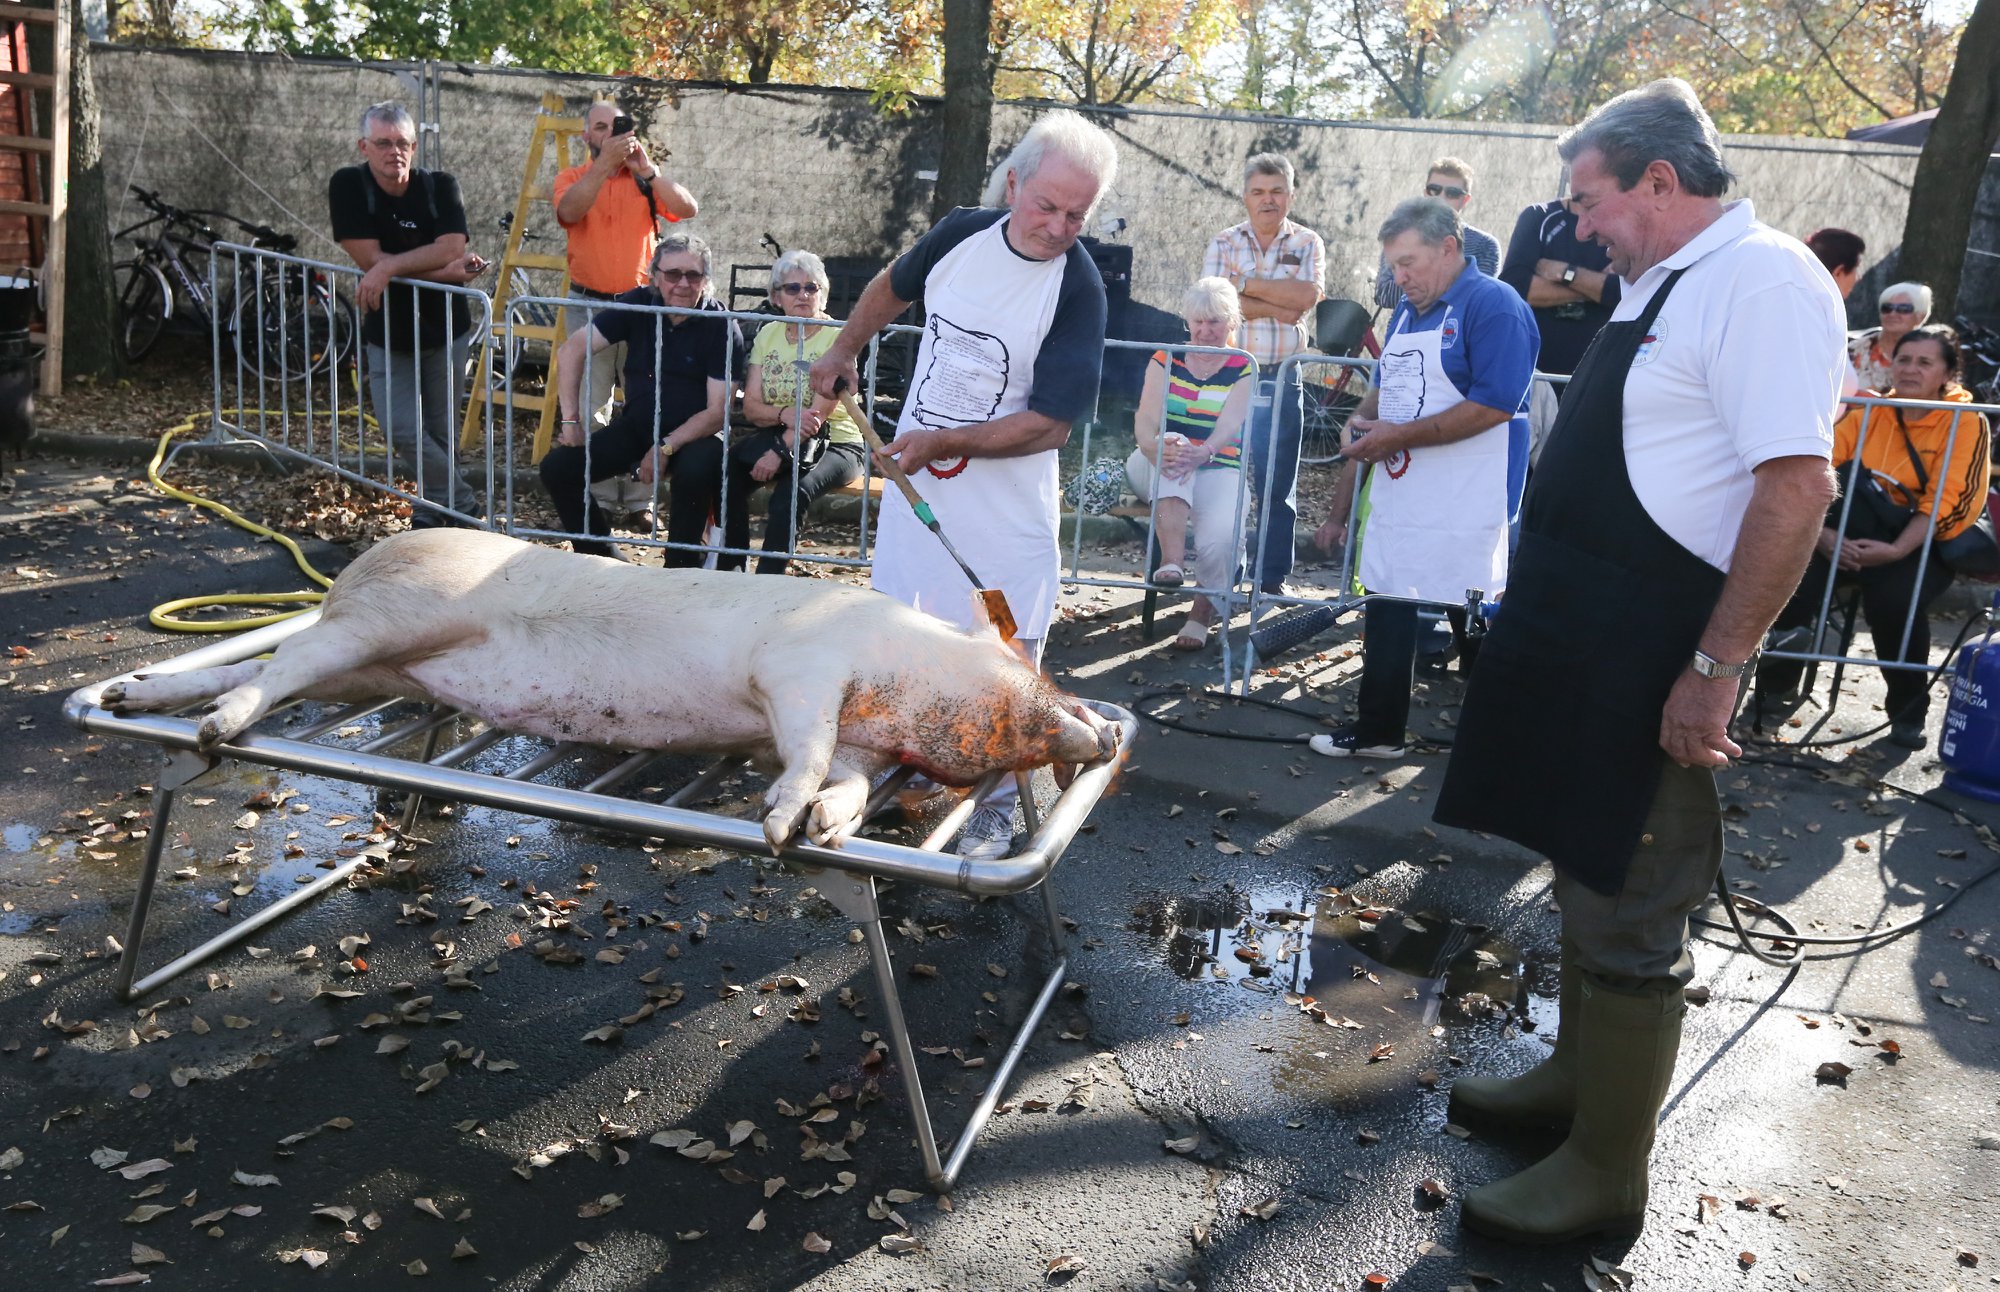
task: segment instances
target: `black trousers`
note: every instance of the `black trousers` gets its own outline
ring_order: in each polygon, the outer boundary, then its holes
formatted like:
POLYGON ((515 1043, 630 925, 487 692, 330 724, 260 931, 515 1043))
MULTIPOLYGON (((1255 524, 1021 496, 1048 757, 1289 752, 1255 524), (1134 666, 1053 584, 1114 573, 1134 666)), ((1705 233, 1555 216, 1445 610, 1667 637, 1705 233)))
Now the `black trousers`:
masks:
MULTIPOLYGON (((1874 640, 1877 659, 1928 662, 1931 637, 1926 609, 1951 582, 1953 575, 1933 550, 1926 563, 1921 587, 1916 580, 1921 548, 1895 563, 1839 573, 1836 587, 1859 587, 1862 615, 1874 640), (1916 607, 1906 651, 1899 655, 1897 651, 1913 601, 1916 607)), ((1893 721, 1921 721, 1928 710, 1929 687, 1926 673, 1905 669, 1883 669, 1887 697, 1885 711, 1893 721)), ((1778 629, 1811 625, 1818 611, 1831 564, 1815 551, 1800 585, 1776 621, 1778 629)), ((1803 674, 1803 662, 1772 660, 1758 667, 1759 684, 1777 690, 1790 689, 1803 674)))
MULTIPOLYGON (((750 472, 766 451, 777 451, 782 464, 769 482, 772 489, 757 574, 785 574, 793 539, 793 462, 782 442, 782 428, 738 434, 728 454, 728 485, 723 544, 731 548, 747 548, 750 528, 750 496, 760 485, 750 472)), ((865 446, 858 444, 828 444, 817 462, 798 477, 796 513, 802 517, 816 499, 861 475, 865 446)), ((747 558, 725 554, 718 557, 718 569, 741 570, 747 558)))
MULTIPOLYGON (((610 535, 610 524, 586 485, 629 472, 651 451, 653 429, 650 410, 627 409, 590 437, 585 446, 554 446, 542 461, 539 472, 568 533, 610 535)), ((669 510, 667 536, 672 543, 699 545, 719 504, 723 454, 720 437, 708 436, 679 448, 667 462, 669 510)), ((667 567, 700 567, 706 556, 702 552, 669 548, 664 563, 667 567)), ((608 543, 576 539, 575 549, 589 554, 608 555, 613 551, 608 543)))
MULTIPOLYGON (((1406 738, 1420 623, 1417 603, 1404 601, 1370 601, 1364 604, 1364 660, 1357 700, 1356 735, 1363 743, 1403 744, 1406 738)), ((1476 646, 1465 635, 1465 611, 1463 607, 1444 607, 1467 667, 1476 646)))

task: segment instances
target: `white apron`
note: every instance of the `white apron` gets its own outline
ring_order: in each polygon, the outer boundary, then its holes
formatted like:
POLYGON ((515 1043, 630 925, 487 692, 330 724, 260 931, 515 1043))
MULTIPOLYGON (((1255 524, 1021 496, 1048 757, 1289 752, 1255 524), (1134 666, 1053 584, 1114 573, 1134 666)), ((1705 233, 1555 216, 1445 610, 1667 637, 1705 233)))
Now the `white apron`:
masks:
MULTIPOLYGON (((960 426, 993 420, 1027 408, 1037 356, 1054 318, 1066 258, 1038 262, 1016 255, 1003 241, 1010 216, 961 242, 941 259, 926 280, 923 300, 927 319, 898 429, 960 426)), ((1004 590, 1022 639, 1045 638, 1054 612, 1060 578, 1058 453, 1052 450, 1022 457, 954 459, 911 470, 911 480, 955 545, 987 587, 1004 590)), ((972 587, 958 566, 895 490, 883 491, 870 585, 931 616, 967 629, 975 624, 972 587)))
MULTIPOLYGON (((1359 581, 1369 592, 1451 605, 1463 605, 1468 589, 1482 589, 1489 599, 1504 588, 1507 569, 1508 510, 1506 493, 1509 423, 1505 422, 1455 443, 1401 452, 1369 468, 1360 541, 1359 581)), ((1438 329, 1394 334, 1384 345, 1379 367, 1379 416, 1388 422, 1402 423, 1437 414, 1465 401, 1465 397, 1445 373, 1441 360, 1441 339, 1448 333, 1465 342, 1448 308, 1438 329)))

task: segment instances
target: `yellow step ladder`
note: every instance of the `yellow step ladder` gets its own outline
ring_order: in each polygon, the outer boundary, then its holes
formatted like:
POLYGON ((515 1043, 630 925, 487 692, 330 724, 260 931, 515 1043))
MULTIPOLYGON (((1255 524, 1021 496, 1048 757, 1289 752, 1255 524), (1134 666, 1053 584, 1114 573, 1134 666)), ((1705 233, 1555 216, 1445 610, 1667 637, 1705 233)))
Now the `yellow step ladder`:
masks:
MULTIPOLYGON (((523 242, 533 204, 552 200, 553 178, 543 179, 544 165, 552 159, 557 173, 572 163, 573 144, 583 138, 585 123, 581 117, 563 115, 564 103, 558 95, 544 94, 534 125, 523 176, 498 268, 498 280, 493 295, 493 324, 482 341, 477 372, 483 376, 472 389, 461 434, 461 449, 473 449, 483 442, 486 405, 495 398, 495 384, 483 377, 492 372, 493 350, 507 341, 505 325, 510 300, 514 297, 516 271, 540 271, 560 276, 559 287, 548 295, 567 296, 570 288, 567 259, 562 255, 523 251, 523 242)), ((550 446, 558 413, 556 352, 566 336, 566 311, 558 310, 553 325, 517 325, 511 332, 516 342, 541 341, 548 343, 550 357, 542 396, 526 396, 500 387, 497 398, 511 404, 517 416, 529 411, 537 417, 532 461, 539 462, 550 446)), ((494 408, 495 419, 505 418, 504 406, 494 408)))

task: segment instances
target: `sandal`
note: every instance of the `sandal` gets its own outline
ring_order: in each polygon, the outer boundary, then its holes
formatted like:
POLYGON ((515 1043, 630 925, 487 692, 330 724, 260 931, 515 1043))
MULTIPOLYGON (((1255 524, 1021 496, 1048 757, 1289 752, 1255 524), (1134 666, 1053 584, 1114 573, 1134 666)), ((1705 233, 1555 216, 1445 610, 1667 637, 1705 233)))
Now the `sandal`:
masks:
POLYGON ((1179 564, 1162 564, 1151 576, 1150 582, 1157 586, 1166 587, 1180 587, 1184 581, 1184 571, 1179 564))
POLYGON ((1208 627, 1203 625, 1188 624, 1183 626, 1172 642, 1173 648, 1183 651, 1196 651, 1204 649, 1207 644, 1210 631, 1208 627))

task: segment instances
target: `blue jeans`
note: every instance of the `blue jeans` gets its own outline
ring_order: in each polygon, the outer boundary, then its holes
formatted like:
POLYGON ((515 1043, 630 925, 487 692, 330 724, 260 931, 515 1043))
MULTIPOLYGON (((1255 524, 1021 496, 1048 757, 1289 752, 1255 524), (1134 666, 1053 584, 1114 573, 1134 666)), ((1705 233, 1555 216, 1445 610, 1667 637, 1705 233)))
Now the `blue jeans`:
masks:
POLYGON ((1297 523, 1296 494, 1303 420, 1295 368, 1288 371, 1284 390, 1273 397, 1276 379, 1260 380, 1250 408, 1248 434, 1251 490, 1258 503, 1257 520, 1248 551, 1259 586, 1268 592, 1279 592, 1294 565, 1297 523))

